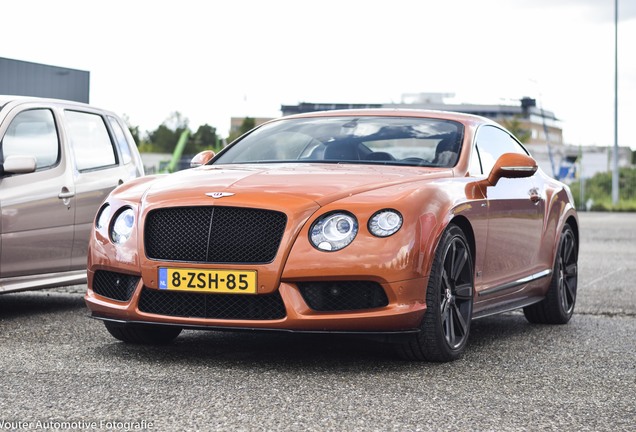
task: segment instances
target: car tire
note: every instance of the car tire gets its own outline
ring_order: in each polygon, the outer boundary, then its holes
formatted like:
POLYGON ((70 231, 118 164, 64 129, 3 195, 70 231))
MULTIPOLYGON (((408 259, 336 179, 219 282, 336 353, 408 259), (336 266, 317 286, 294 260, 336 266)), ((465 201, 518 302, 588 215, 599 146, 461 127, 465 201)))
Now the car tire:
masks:
POLYGON ((403 359, 437 362, 446 362, 456 360, 462 355, 468 340, 473 307, 474 277, 472 254, 465 235, 457 225, 450 225, 444 233, 435 254, 426 291, 426 302, 427 308, 421 324, 420 332, 397 346, 398 353, 403 359))
POLYGON ((561 233, 552 276, 546 297, 540 302, 524 308, 524 315, 529 322, 540 324, 566 324, 573 314, 577 292, 578 268, 578 246, 576 237, 570 225, 566 224, 561 233))
POLYGON ((124 324, 104 321, 105 327, 112 336, 121 341, 128 343, 137 344, 158 345, 170 343, 181 333, 182 329, 178 327, 158 325, 134 324, 124 324))

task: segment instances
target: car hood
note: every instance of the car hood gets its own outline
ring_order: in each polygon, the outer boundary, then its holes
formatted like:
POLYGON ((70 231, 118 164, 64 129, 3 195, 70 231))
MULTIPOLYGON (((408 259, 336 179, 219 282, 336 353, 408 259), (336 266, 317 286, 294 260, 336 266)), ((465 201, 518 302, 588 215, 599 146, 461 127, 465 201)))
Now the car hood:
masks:
POLYGON ((435 178, 452 176, 452 170, 429 169, 418 167, 400 167, 384 165, 379 166, 344 164, 270 164, 266 165, 233 165, 205 166, 178 172, 170 175, 157 178, 147 190, 144 199, 147 204, 159 204, 176 200, 189 203, 214 199, 213 193, 217 193, 219 199, 229 197, 236 203, 265 202, 282 204, 281 200, 291 199, 323 206, 342 198, 393 185, 435 178))

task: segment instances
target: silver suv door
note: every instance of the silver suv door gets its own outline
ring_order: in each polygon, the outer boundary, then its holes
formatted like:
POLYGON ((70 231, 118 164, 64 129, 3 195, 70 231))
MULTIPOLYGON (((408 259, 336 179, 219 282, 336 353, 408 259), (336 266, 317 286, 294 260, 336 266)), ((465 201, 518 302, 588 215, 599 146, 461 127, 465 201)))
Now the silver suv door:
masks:
POLYGON ((33 172, 17 174, 5 173, 0 179, 1 240, 0 245, 0 278, 67 271, 69 270, 75 208, 73 198, 74 190, 73 179, 64 146, 61 144, 59 126, 51 109, 16 109, 8 114, 0 126, 0 148, 3 163, 12 156, 29 156, 35 158, 37 169, 33 172))
POLYGON ((135 171, 130 169, 131 165, 130 157, 124 158, 118 150, 115 144, 115 134, 105 115, 97 111, 73 109, 64 109, 64 115, 67 135, 75 162, 75 170, 74 174, 76 210, 75 215, 75 232, 71 260, 71 269, 80 269, 86 267, 88 241, 91 229, 97 210, 106 197, 115 187, 136 176, 135 171))

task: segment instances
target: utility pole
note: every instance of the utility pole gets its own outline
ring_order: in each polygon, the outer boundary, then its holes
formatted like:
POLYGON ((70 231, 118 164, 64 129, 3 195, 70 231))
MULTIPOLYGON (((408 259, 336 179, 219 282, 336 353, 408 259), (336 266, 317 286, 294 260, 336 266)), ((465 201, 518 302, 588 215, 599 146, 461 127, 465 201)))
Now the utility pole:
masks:
POLYGON ((618 0, 614 0, 614 7, 615 11, 614 22, 614 39, 615 45, 614 68, 614 141, 613 162, 612 185, 612 202, 614 206, 617 206, 619 201, 619 179, 618 156, 618 0))

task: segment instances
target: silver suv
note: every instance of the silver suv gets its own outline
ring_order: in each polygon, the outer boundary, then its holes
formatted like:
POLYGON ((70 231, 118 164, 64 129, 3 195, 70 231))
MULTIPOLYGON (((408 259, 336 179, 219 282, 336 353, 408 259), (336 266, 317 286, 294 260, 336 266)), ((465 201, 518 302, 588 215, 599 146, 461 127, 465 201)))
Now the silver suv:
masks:
POLYGON ((99 206, 112 189, 128 180, 145 175, 143 165, 135 143, 125 124, 116 114, 84 104, 59 100, 0 95, 0 293, 85 283, 89 233, 99 206))

